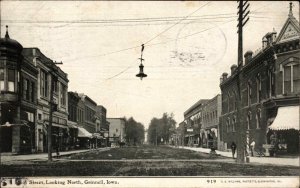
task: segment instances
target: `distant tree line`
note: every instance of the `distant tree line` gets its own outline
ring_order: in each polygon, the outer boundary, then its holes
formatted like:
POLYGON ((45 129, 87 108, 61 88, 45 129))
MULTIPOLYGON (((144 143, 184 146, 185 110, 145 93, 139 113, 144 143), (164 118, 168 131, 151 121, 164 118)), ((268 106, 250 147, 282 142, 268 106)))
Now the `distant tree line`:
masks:
POLYGON ((144 140, 144 133, 145 131, 144 126, 142 123, 135 121, 133 117, 128 118, 130 119, 125 118, 125 129, 126 137, 125 135, 126 143, 130 145, 134 145, 143 144, 144 140))
POLYGON ((162 117, 160 118, 153 117, 151 121, 148 130, 148 142, 155 145, 169 143, 169 140, 171 136, 174 132, 176 128, 176 120, 175 122, 173 113, 169 114, 167 113, 163 113, 162 117))

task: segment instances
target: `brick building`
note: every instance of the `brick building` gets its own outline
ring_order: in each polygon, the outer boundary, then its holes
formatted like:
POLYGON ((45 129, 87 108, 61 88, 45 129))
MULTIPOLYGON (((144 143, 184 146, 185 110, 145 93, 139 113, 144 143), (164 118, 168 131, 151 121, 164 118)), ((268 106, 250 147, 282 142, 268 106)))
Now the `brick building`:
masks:
POLYGON ((264 146, 270 142, 270 135, 276 131, 278 132, 278 137, 281 137, 282 144, 286 146, 288 151, 299 151, 299 131, 299 121, 300 67, 299 56, 300 58, 299 41, 300 30, 299 23, 293 15, 291 5, 288 17, 279 34, 274 31, 270 32, 263 36, 261 49, 255 52, 247 51, 244 56, 245 58, 245 63, 241 68, 242 79, 241 81, 241 100, 242 104, 241 117, 238 117, 236 113, 237 105, 236 101, 237 97, 237 65, 231 65, 231 74, 229 78, 227 73, 222 74, 220 86, 222 94, 222 114, 220 120, 220 140, 223 144, 221 148, 224 150, 228 149, 228 144, 233 141, 239 144, 237 139, 240 133, 237 132, 236 121, 239 118, 241 125, 245 131, 246 137, 246 145, 255 140, 255 150, 261 150, 266 151, 264 146), (285 133, 284 129, 294 130, 293 137, 294 141, 290 141, 288 134, 285 133), (283 116, 282 112, 286 112, 283 116), (294 121, 287 121, 290 119, 294 121))
POLYGON ((47 126, 49 121, 50 83, 54 80, 54 100, 57 105, 56 112, 53 113, 53 146, 59 144, 61 149, 66 149, 68 142, 68 136, 67 117, 68 113, 67 102, 67 95, 68 81, 67 74, 54 64, 54 62, 43 54, 38 48, 23 48, 21 44, 14 40, 10 39, 9 35, 7 30, 5 38, 1 38, 0 82, 1 94, 0 98, 1 106, 1 141, 3 151, 16 153, 27 152, 41 152, 45 151, 47 143, 47 126))
POLYGON ((52 124, 52 147, 58 147, 62 150, 68 150, 69 144, 69 129, 67 125, 68 115, 68 100, 67 96, 68 84, 68 75, 59 68, 55 63, 55 62, 46 56, 37 48, 24 48, 22 54, 23 52, 24 57, 28 58, 32 64, 36 67, 38 71, 37 88, 36 92, 37 96, 37 101, 36 126, 35 130, 36 138, 36 152, 43 152, 47 151, 47 126, 49 125, 50 103, 50 92, 51 82, 53 85, 53 100, 56 106, 53 113, 52 124))
POLYGON ((37 88, 37 80, 38 70, 22 53, 23 48, 20 43, 10 38, 8 32, 8 27, 5 36, 6 37, 0 39, 0 125, 1 139, 0 143, 2 152, 9 152, 18 153, 31 152, 35 147, 35 122, 37 98, 36 92, 37 88))

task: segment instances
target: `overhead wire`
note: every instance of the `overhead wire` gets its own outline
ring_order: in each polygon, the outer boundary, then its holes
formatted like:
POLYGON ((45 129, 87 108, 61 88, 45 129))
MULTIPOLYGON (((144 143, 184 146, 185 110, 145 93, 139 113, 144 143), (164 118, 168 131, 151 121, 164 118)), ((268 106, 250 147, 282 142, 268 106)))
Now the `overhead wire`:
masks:
MULTIPOLYGON (((207 3, 203 5, 188 15, 184 17, 184 18, 177 22, 173 25, 164 30, 149 40, 142 44, 146 45, 145 46, 150 42, 154 40, 156 38, 169 30, 175 26, 179 23, 186 19, 190 16, 192 15, 210 3, 211 2, 207 2, 207 3)), ((126 69, 122 71, 107 79, 105 80, 109 80, 114 78, 120 75, 133 66, 134 65, 127 67, 126 69)))

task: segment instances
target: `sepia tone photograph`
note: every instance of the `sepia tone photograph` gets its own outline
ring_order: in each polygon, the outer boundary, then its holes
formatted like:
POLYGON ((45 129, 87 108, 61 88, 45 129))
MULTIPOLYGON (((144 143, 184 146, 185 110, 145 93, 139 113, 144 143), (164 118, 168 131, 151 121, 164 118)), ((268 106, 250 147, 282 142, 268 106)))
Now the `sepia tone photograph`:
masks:
POLYGON ((234 187, 299 187, 300 165, 300 131, 300 47, 300 1, 105 1, 28 1, 0 0, 0 187, 234 187))

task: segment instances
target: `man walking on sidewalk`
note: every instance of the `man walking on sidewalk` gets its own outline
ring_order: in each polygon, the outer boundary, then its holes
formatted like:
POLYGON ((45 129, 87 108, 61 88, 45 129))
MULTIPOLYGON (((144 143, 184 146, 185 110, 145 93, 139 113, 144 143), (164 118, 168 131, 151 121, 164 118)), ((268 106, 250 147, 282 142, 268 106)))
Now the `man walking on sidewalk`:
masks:
POLYGON ((232 154, 233 160, 234 158, 234 157, 237 145, 236 147, 236 145, 233 141, 231 145, 232 154))

